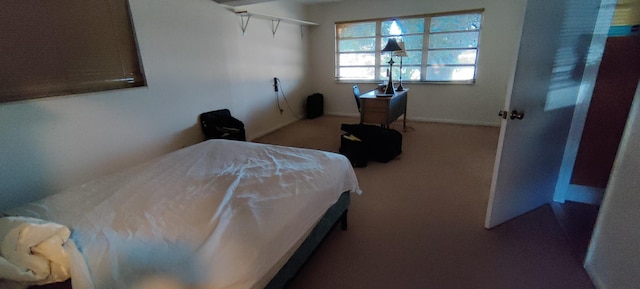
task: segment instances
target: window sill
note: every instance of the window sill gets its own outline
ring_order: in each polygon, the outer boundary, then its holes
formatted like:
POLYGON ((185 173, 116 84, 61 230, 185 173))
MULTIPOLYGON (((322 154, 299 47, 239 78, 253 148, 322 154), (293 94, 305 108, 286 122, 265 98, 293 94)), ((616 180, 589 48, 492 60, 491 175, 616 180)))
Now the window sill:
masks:
MULTIPOLYGON (((474 79, 470 81, 403 81, 403 85, 460 85, 473 85, 477 83, 474 79)), ((337 80, 334 82, 341 84, 385 84, 388 82, 380 79, 379 81, 373 80, 337 80)), ((394 85, 397 85, 399 83, 396 81, 394 81, 394 85)))

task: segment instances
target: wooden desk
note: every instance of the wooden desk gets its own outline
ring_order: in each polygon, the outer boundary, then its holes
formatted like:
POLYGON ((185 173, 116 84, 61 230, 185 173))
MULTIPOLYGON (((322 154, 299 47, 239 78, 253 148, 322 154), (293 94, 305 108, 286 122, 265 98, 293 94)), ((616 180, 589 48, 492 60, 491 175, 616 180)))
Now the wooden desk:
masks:
POLYGON ((387 127, 401 115, 404 115, 403 124, 403 130, 406 130, 406 113, 408 89, 403 90, 405 91, 396 91, 393 96, 377 96, 378 90, 373 90, 361 95, 360 96, 361 112, 360 110, 361 123, 365 123, 380 124, 387 127))

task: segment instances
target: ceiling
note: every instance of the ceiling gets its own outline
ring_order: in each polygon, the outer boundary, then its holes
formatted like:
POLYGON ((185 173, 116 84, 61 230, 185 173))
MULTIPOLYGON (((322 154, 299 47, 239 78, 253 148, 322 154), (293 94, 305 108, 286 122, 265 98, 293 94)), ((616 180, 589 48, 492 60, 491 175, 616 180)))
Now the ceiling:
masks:
MULTIPOLYGON (((238 6, 249 5, 253 4, 269 2, 278 1, 285 1, 283 0, 214 0, 215 2, 231 6, 238 6)), ((305 4, 313 4, 331 2, 338 2, 343 0, 287 0, 305 4)))

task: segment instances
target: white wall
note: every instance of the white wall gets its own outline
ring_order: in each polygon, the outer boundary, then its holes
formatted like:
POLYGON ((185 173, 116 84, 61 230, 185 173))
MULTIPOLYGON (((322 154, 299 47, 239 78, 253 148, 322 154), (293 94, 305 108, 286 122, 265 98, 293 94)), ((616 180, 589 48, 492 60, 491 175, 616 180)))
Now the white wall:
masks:
POLYGON ((616 159, 610 180, 605 193, 606 197, 603 202, 586 260, 585 266, 596 286, 601 289, 631 289, 640 288, 640 225, 640 179, 637 174, 640 170, 640 120, 640 85, 639 85, 616 159))
MULTIPOLYGON (((130 0, 130 4, 142 59, 148 83, 147 87, 59 97, 0 104, 0 211, 60 190, 147 160, 170 151, 201 141, 203 137, 197 122, 198 113, 228 107, 235 116, 246 123, 248 138, 253 138, 295 121, 292 111, 285 106, 285 113, 281 116, 277 108, 272 84, 274 76, 280 78, 290 104, 297 115, 302 115, 303 98, 310 93, 307 80, 308 46, 307 28, 303 29, 304 39, 299 26, 283 23, 274 38, 271 32, 271 21, 252 19, 245 36, 241 33, 239 17, 211 0, 130 0)), ((274 2, 256 5, 255 10, 290 18, 305 18, 303 5, 286 2, 274 2)))
MULTIPOLYGON (((351 90, 352 83, 338 83, 334 80, 335 46, 335 22, 422 14, 484 8, 485 12, 482 25, 477 83, 472 85, 416 84, 407 83, 404 87, 409 88, 408 118, 423 121, 437 121, 498 126, 501 122, 496 113, 504 108, 507 84, 516 53, 517 43, 521 32, 516 24, 523 21, 515 18, 522 14, 513 12, 522 11, 526 1, 499 0, 456 0, 440 1, 406 0, 389 1, 385 0, 351 0, 317 5, 312 8, 311 20, 320 23, 320 26, 311 28, 312 44, 311 49, 312 79, 311 84, 314 90, 325 95, 325 112, 340 115, 346 114, 357 115, 357 109, 351 90)), ((360 84, 362 92, 375 88, 375 83, 360 84)))

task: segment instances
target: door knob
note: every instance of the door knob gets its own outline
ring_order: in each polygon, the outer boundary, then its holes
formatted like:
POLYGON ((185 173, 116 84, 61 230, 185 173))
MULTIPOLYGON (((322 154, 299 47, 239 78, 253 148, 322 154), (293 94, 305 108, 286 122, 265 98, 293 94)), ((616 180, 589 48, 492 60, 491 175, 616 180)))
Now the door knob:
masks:
POLYGON ((501 118, 506 119, 508 117, 513 120, 514 119, 518 119, 520 120, 524 118, 524 112, 519 112, 516 110, 514 110, 510 113, 507 111, 502 110, 504 111, 499 111, 499 114, 498 114, 501 118))
POLYGON ((520 120, 524 118, 524 112, 518 112, 517 110, 513 110, 510 115, 511 120, 518 119, 520 120))

